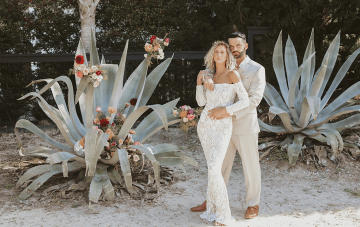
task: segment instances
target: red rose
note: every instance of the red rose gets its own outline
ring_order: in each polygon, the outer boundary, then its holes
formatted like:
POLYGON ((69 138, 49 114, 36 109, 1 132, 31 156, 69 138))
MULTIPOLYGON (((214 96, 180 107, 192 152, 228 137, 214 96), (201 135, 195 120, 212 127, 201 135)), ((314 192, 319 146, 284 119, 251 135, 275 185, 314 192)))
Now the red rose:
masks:
POLYGON ((100 127, 107 127, 109 123, 110 122, 105 119, 102 119, 100 122, 100 127))
POLYGON ((96 71, 96 75, 101 75, 101 71, 96 71))
POLYGON ((166 37, 165 42, 169 43, 169 41, 170 41, 168 37, 167 39, 166 37))
POLYGON ((134 106, 136 105, 137 101, 137 100, 138 99, 134 98, 130 100, 130 104, 134 106))
POLYGON ((150 38, 150 41, 151 45, 156 38, 156 36, 154 35, 150 38))
POLYGON ((83 64, 84 62, 84 57, 81 55, 77 55, 75 59, 75 62, 78 64, 83 64))

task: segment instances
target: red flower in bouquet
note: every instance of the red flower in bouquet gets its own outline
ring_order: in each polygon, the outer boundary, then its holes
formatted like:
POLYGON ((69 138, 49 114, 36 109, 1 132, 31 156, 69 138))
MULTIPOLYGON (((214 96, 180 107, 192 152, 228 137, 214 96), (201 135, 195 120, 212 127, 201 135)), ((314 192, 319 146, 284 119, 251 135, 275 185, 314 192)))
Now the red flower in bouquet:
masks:
POLYGON ((81 55, 77 55, 75 59, 75 62, 78 64, 83 64, 84 62, 84 57, 81 55))
POLYGON ((154 35, 150 38, 150 41, 151 45, 156 38, 156 36, 154 35))
POLYGON ((105 119, 101 119, 103 120, 100 120, 100 127, 107 127, 109 123, 109 121, 105 119))
POLYGON ((135 106, 137 102, 137 100, 138 99, 134 98, 130 100, 130 104, 133 106, 135 106))
POLYGON ((101 71, 96 71, 96 75, 101 75, 101 71))

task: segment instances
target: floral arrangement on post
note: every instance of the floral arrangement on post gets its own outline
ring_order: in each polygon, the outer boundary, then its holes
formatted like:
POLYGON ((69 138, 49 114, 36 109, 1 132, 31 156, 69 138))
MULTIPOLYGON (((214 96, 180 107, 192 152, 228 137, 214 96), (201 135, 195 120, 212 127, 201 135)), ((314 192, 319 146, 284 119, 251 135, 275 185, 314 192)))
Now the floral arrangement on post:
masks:
POLYGON ((200 115, 203 109, 203 107, 196 108, 194 109, 189 106, 185 105, 184 105, 179 108, 175 108, 173 111, 173 115, 175 116, 179 116, 181 118, 180 125, 180 129, 181 129, 186 133, 188 133, 189 127, 196 127, 198 123, 200 115))
POLYGON ((83 63, 85 63, 85 59, 83 55, 77 55, 75 58, 74 67, 71 71, 75 76, 79 78, 83 78, 84 76, 88 78, 90 83, 95 87, 98 87, 103 79, 107 80, 107 76, 105 75, 106 71, 107 70, 103 70, 101 66, 97 65, 87 66, 83 63))
POLYGON ((164 53, 163 51, 165 47, 169 45, 170 39, 166 37, 167 33, 164 38, 165 39, 161 39, 154 35, 150 37, 150 43, 145 43, 145 45, 144 47, 147 53, 143 56, 147 59, 148 66, 151 66, 152 62, 151 61, 152 58, 160 59, 160 60, 164 59, 164 53))

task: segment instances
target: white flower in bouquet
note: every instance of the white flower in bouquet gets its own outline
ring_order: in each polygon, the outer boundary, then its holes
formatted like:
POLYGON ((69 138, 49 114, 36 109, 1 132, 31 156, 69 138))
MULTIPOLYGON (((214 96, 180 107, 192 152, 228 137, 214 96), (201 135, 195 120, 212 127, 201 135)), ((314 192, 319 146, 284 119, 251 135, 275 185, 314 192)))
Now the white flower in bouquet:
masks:
POLYGON ((77 66, 77 70, 82 71, 87 67, 83 64, 81 64, 77 66))
POLYGON ((189 106, 184 105, 186 106, 184 107, 186 111, 189 110, 189 106))
POLYGON ((91 76, 92 78, 96 80, 97 78, 97 76, 94 72, 91 76))
POLYGON ((105 145, 105 147, 109 147, 110 146, 109 142, 106 142, 105 145))
POLYGON ((101 107, 99 106, 95 108, 96 113, 97 112, 101 112, 101 107))
POLYGON ((139 156, 137 155, 133 155, 133 160, 136 162, 140 160, 139 156))
POLYGON ((144 57, 147 58, 147 54, 144 54, 144 57))
POLYGON ((97 81, 101 82, 103 80, 103 76, 99 75, 100 76, 97 76, 96 80, 97 78, 97 81))
POLYGON ((180 113, 176 110, 173 110, 173 114, 174 116, 179 114, 180 113))
POLYGON ((81 71, 83 71, 84 75, 88 75, 89 73, 89 69, 87 68, 85 68, 81 71))
POLYGON ((183 122, 186 122, 184 123, 188 122, 188 118, 184 117, 186 118, 183 118, 183 122))
POLYGON ((134 143, 134 140, 132 138, 128 141, 131 143, 134 143))
POLYGON ((131 157, 131 155, 127 155, 127 158, 130 159, 131 157))
POLYGON ((95 71, 99 68, 95 65, 94 65, 90 68, 94 71, 95 71))
POLYGON ((95 81, 93 84, 94 87, 98 87, 100 83, 98 82, 100 81, 95 81))
POLYGON ((122 117, 125 118, 126 118, 126 114, 122 114, 122 117))

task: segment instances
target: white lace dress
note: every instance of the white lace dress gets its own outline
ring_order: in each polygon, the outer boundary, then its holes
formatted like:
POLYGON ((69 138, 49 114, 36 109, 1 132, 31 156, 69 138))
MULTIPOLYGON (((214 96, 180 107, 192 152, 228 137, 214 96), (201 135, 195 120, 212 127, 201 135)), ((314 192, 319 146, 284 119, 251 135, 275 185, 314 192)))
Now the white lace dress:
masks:
POLYGON ((210 222, 215 221, 227 225, 233 224, 235 222, 235 218, 231 216, 231 214, 226 186, 221 171, 222 165, 230 140, 232 133, 232 119, 231 117, 220 120, 213 120, 208 117, 208 111, 216 107, 226 107, 228 113, 232 114, 237 111, 247 107, 249 103, 248 95, 241 81, 234 84, 214 84, 214 91, 207 90, 203 85, 197 85, 196 90, 196 99, 199 106, 205 106, 200 118, 197 128, 198 135, 200 139, 205 155, 207 161, 208 171, 207 207, 207 211, 203 213, 200 217, 210 222), (239 101, 234 104, 235 96, 238 95, 239 101))

